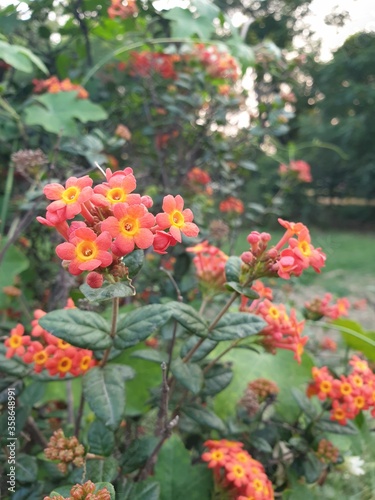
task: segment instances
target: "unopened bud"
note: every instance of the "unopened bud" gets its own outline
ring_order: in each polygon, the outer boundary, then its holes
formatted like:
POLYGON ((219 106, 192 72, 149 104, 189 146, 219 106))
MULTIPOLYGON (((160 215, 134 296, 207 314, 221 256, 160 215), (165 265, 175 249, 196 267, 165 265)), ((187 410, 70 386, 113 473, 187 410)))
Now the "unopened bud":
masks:
POLYGON ((104 280, 103 275, 99 274, 100 273, 93 271, 95 272, 91 272, 87 275, 86 282, 91 288, 101 288, 102 285, 104 280))
POLYGON ((243 252, 240 257, 242 261, 246 264, 251 264, 254 258, 254 255, 249 251, 245 251, 247 252, 243 252))

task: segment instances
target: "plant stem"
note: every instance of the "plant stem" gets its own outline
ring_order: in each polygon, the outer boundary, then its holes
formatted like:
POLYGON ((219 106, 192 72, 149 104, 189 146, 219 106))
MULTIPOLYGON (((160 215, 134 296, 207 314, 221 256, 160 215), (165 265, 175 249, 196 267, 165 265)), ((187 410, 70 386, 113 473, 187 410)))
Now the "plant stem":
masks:
POLYGON ((234 341, 219 355, 206 366, 203 371, 203 374, 206 374, 221 358, 233 348, 237 346, 240 342, 240 341, 244 339, 241 338, 239 339, 237 339, 234 341))
MULTIPOLYGON (((111 328, 110 335, 111 339, 114 339, 117 329, 117 324, 119 308, 119 299, 120 298, 117 297, 113 298, 112 307, 112 315, 111 328)), ((101 367, 104 367, 108 359, 112 346, 110 346, 105 352, 100 364, 101 367)))
POLYGON ((75 425, 74 435, 78 438, 79 437, 80 427, 82 419, 84 406, 85 401, 84 397, 83 390, 82 390, 80 399, 78 411, 76 420, 75 425))
POLYGON ((7 175, 3 200, 0 218, 0 239, 4 234, 7 215, 13 184, 14 176, 14 169, 13 165, 10 165, 7 175))

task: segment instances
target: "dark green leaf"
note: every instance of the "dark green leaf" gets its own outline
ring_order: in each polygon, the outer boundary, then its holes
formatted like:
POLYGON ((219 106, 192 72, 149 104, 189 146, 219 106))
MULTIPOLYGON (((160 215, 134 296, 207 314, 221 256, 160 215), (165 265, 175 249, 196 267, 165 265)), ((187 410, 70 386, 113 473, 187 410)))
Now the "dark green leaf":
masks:
POLYGON ((23 484, 26 483, 32 483, 36 480, 38 471, 37 462, 35 457, 19 454, 16 460, 16 465, 15 463, 16 471, 16 480, 23 484))
POLYGON ((347 346, 363 353, 370 361, 375 361, 375 332, 365 331, 359 323, 348 319, 338 319, 332 322, 332 323, 340 332, 347 346))
POLYGON ((264 453, 272 453, 272 448, 268 441, 265 439, 259 436, 253 435, 251 435, 251 445, 258 451, 260 451, 264 453))
POLYGON ((123 417, 125 408, 125 378, 121 372, 122 368, 129 368, 122 365, 109 364, 103 368, 95 367, 88 371, 83 377, 83 391, 85 398, 91 409, 95 414, 109 429, 113 431, 117 429, 123 417))
POLYGON ((39 319, 40 326, 52 334, 70 343, 75 346, 93 350, 100 350, 108 348, 113 344, 109 334, 110 330, 109 324, 99 314, 88 311, 82 311, 78 309, 62 309, 51 312, 39 319))
POLYGON ((303 466, 305 478, 307 483, 312 483, 316 482, 319 478, 322 472, 323 468, 323 463, 319 459, 313 452, 309 452, 303 462, 303 466))
POLYGON ((318 412, 317 408, 313 405, 312 401, 300 390, 296 388, 292 388, 291 390, 294 398, 300 408, 306 415, 312 419, 313 419, 317 416, 318 412))
MULTIPOLYGON (((200 360, 204 358, 217 346, 217 342, 213 341, 209 339, 205 339, 203 342, 191 357, 190 361, 195 362, 200 360)), ((185 357, 192 348, 197 344, 200 339, 194 335, 189 337, 185 344, 182 345, 180 356, 185 357)))
POLYGON ((192 333, 200 337, 204 337, 207 336, 208 330, 208 326, 204 320, 194 308, 186 304, 179 302, 171 302, 167 304, 172 313, 172 317, 186 329, 192 333))
POLYGON ((95 493, 97 493, 101 490, 106 489, 110 494, 110 500, 115 500, 116 496, 115 490, 112 484, 108 482, 96 482, 95 485, 95 493))
POLYGON ((46 388, 45 384, 38 382, 34 382, 25 387, 20 396, 19 400, 21 404, 27 406, 32 407, 43 398, 46 388))
POLYGON ((229 385, 233 377, 232 369, 228 367, 221 365, 215 365, 206 373, 204 381, 204 387, 203 394, 206 395, 212 396, 220 392, 229 385))
POLYGON ((149 305, 138 308, 124 315, 120 315, 117 325, 117 334, 114 340, 115 347, 119 349, 124 349, 132 346, 144 340, 151 335, 170 319, 171 313, 170 309, 166 306, 158 304, 149 305))
POLYGON ((166 353, 159 351, 151 349, 144 349, 142 350, 138 350, 133 353, 132 356, 138 358, 153 362, 160 363, 169 361, 168 360, 168 356, 166 353))
POLYGON ((106 457, 108 458, 97 460, 93 459, 87 460, 86 465, 86 480, 90 480, 95 483, 100 482, 112 482, 116 477, 118 473, 119 465, 117 461, 114 457, 106 457))
POLYGON ((225 283, 225 285, 228 290, 235 291, 246 297, 254 300, 259 298, 259 296, 252 288, 248 287, 241 286, 239 283, 232 281, 230 282, 225 283))
POLYGON ((344 435, 357 434, 357 430, 355 426, 352 422, 348 421, 346 425, 341 425, 340 423, 331 420, 327 418, 322 418, 313 425, 317 428, 322 431, 344 435))
POLYGON ((27 365, 21 361, 23 360, 17 356, 10 358, 6 358, 5 354, 7 350, 5 345, 2 342, 0 345, 0 361, 1 371, 18 377, 23 377, 30 372, 30 365, 27 365))
POLYGON ((183 406, 181 410, 184 414, 202 426, 217 430, 221 432, 225 432, 225 426, 222 420, 212 411, 197 404, 192 404, 183 406))
POLYGON ((115 440, 114 433, 105 426, 100 420, 95 420, 90 426, 88 433, 88 438, 89 452, 98 455, 109 456, 112 452, 115 445, 115 440))
POLYGON ((123 472, 126 474, 134 471, 138 469, 143 466, 154 450, 159 440, 157 437, 151 436, 137 439, 131 442, 123 454, 122 457, 123 472))
POLYGON ((184 363, 181 358, 177 357, 172 363, 171 368, 172 373, 178 382, 189 390, 195 395, 199 393, 201 389, 203 382, 203 376, 201 368, 198 365, 189 363, 184 363))
POLYGON ((127 255, 123 258, 123 262, 128 269, 128 272, 129 278, 133 279, 139 272, 141 269, 143 265, 144 259, 144 251, 139 249, 137 249, 127 255))
POLYGON ((117 298, 133 296, 135 295, 135 289, 125 282, 113 284, 106 283, 100 288, 92 288, 86 284, 82 284, 79 288, 85 297, 90 301, 94 302, 98 302, 107 300, 118 297, 117 298))
POLYGON ((266 325, 265 321, 258 316, 248 313, 240 313, 228 313, 219 321, 214 330, 209 333, 209 338, 216 341, 233 340, 245 338, 259 333, 266 325))
POLYGON ((228 282, 234 282, 238 283, 241 271, 242 264, 242 260, 237 256, 230 256, 226 262, 225 267, 225 272, 226 278, 228 282))
POLYGON ((128 484, 125 492, 125 496, 122 500, 159 500, 160 496, 160 487, 159 483, 150 478, 145 481, 143 481, 136 483, 132 483, 128 484))

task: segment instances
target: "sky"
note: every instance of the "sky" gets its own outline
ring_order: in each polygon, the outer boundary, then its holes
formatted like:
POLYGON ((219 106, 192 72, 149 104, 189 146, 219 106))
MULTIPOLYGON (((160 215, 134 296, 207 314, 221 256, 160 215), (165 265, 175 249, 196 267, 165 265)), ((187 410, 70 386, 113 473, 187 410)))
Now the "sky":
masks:
MULTIPOLYGON (((322 39, 322 48, 321 59, 326 60, 330 59, 332 51, 342 45, 348 36, 358 31, 375 31, 375 0, 313 0, 310 7, 312 13, 309 17, 309 24, 316 33, 316 37, 322 39), (324 23, 324 18, 333 11, 336 7, 338 11, 347 10, 351 18, 346 21, 345 26, 339 28, 328 26, 324 23)), ((0 8, 10 4, 14 4, 21 3, 14 0, 0 0, 0 8)), ((163 3, 171 7, 175 6, 179 0, 163 0, 163 3)))

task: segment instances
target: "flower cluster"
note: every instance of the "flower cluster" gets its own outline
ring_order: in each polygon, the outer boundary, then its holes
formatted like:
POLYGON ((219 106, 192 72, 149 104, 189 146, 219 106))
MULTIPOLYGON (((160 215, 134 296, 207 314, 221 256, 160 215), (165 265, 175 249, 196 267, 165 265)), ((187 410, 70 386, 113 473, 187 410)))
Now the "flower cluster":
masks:
POLYGON ((83 445, 79 443, 78 439, 74 436, 69 438, 65 436, 62 429, 59 429, 54 432, 49 441, 47 446, 44 450, 44 453, 47 459, 59 461, 57 467, 61 472, 66 473, 68 469, 68 465, 72 464, 78 467, 82 467, 84 463, 85 450, 83 445))
POLYGON ((136 76, 144 78, 149 78, 156 74, 160 75, 164 79, 176 79, 177 75, 175 67, 176 62, 180 61, 180 56, 175 54, 166 54, 159 52, 154 52, 145 50, 145 51, 138 52, 134 51, 130 53, 129 61, 126 63, 120 63, 119 69, 123 70, 125 69, 129 72, 130 76, 136 76))
POLYGON ((281 164, 279 167, 279 174, 283 176, 286 175, 291 174, 296 177, 299 181, 303 182, 308 183, 312 182, 311 169, 309 164, 302 160, 290 161, 289 165, 281 164))
POLYGON ((350 305, 349 301, 346 297, 338 298, 335 303, 333 300, 332 294, 327 293, 322 297, 316 297, 311 301, 305 303, 304 316, 308 319, 314 320, 318 320, 324 317, 334 320, 339 318, 343 316, 347 316, 350 305))
POLYGON ((308 340, 308 336, 302 337, 301 335, 304 329, 305 321, 298 321, 295 310, 291 309, 288 315, 284 304, 276 304, 272 302, 272 293, 271 289, 266 287, 260 282, 256 281, 252 287, 259 294, 259 299, 255 300, 249 305, 246 297, 242 296, 241 300, 240 311, 247 312, 258 315, 264 319, 267 325, 260 333, 261 341, 262 345, 270 352, 275 353, 276 348, 290 350, 294 352, 295 359, 300 362, 304 350, 304 346, 308 340))
POLYGON ((203 187, 205 192, 210 195, 212 194, 212 188, 207 185, 211 183, 211 179, 208 173, 204 170, 198 167, 194 167, 187 173, 187 181, 190 189, 191 189, 195 192, 201 192, 203 187))
POLYGON ((219 78, 232 81, 233 82, 237 81, 240 75, 240 70, 236 61, 229 53, 220 51, 215 45, 206 46, 203 44, 196 44, 193 54, 206 69, 209 75, 214 78, 219 78))
MULTIPOLYGON (((56 337, 42 328, 37 321, 47 313, 39 309, 34 311, 34 319, 31 323, 32 327, 31 336, 25 335, 24 326, 19 324, 11 330, 10 337, 5 340, 5 345, 7 348, 6 357, 9 358, 15 356, 21 357, 24 362, 33 366, 35 372, 39 373, 45 370, 52 376, 58 375, 62 378, 68 374, 75 376, 82 375, 96 363, 91 350, 84 349, 73 346, 67 342, 56 337)), ((71 308, 75 307, 70 298, 66 308, 71 308)))
POLYGON ((72 275, 77 275, 89 270, 88 284, 93 287, 100 287, 103 282, 103 273, 111 283, 125 276, 127 271, 121 259, 137 248, 144 250, 151 247, 158 253, 165 254, 168 247, 182 241, 182 233, 191 238, 197 236, 200 229, 193 223, 193 214, 190 209, 184 209, 184 199, 179 195, 175 196, 169 195, 164 197, 162 205, 163 211, 155 216, 148 211, 154 203, 150 197, 134 193, 136 186, 136 180, 131 168, 112 173, 110 169, 106 169, 106 181, 94 187, 92 179, 86 176, 80 178, 72 177, 67 180, 65 186, 55 183, 46 185, 43 192, 51 202, 47 207, 46 217, 37 217, 38 222, 53 227, 67 240, 56 247, 56 252, 72 275), (68 221, 78 215, 82 216, 84 221, 72 221, 69 227, 68 221))
POLYGON ((305 269, 312 267, 318 274, 325 263, 326 257, 320 248, 315 248, 311 243, 311 237, 308 229, 304 224, 286 221, 282 219, 278 219, 279 223, 286 229, 285 233, 276 245, 268 249, 268 244, 272 236, 268 233, 261 233, 254 231, 248 235, 247 240, 250 245, 250 249, 242 254, 241 258, 246 267, 243 268, 243 276, 244 280, 260 278, 266 276, 278 276, 284 279, 289 279, 293 276, 300 276, 305 269), (287 244, 286 248, 282 247, 287 244))
POLYGON ((316 453, 316 454, 321 461, 326 464, 332 464, 336 463, 339 457, 339 450, 329 440, 325 439, 320 439, 316 453))
POLYGON ((193 261, 196 271, 196 275, 205 288, 208 288, 208 291, 214 292, 222 289, 224 284, 226 281, 225 266, 228 256, 218 248, 208 243, 208 241, 205 241, 193 247, 187 248, 187 251, 195 254, 193 261))
POLYGON ((231 498, 238 500, 268 500, 274 498, 274 494, 272 484, 268 478, 261 463, 251 457, 249 453, 243 449, 243 443, 223 439, 221 440, 210 440, 203 443, 208 450, 202 454, 202 460, 208 463, 208 467, 213 469, 215 481, 219 487, 231 494, 231 498))
POLYGON ((53 76, 45 80, 39 80, 35 79, 32 81, 34 85, 34 93, 41 93, 45 92, 54 94, 64 92, 77 91, 77 97, 81 99, 87 99, 89 96, 88 92, 80 85, 74 84, 67 78, 61 81, 55 76, 53 76))
POLYGON ((133 16, 138 13, 138 8, 135 0, 111 0, 111 4, 107 11, 109 18, 113 19, 119 17, 123 20, 133 16))
POLYGON ((219 210, 223 213, 227 213, 238 214, 240 215, 244 213, 245 209, 243 202, 239 199, 232 196, 230 196, 224 200, 220 202, 219 206, 219 210))
POLYGON ((307 394, 309 397, 316 395, 320 400, 330 402, 331 411, 331 420, 336 421, 342 425, 346 425, 347 420, 352 420, 363 410, 371 410, 371 415, 375 417, 375 375, 369 367, 367 362, 354 355, 349 362, 352 368, 351 372, 348 376, 342 375, 337 378, 330 373, 329 369, 325 365, 321 368, 313 367, 312 371, 313 381, 309 385, 307 389, 307 394))
POLYGON ((94 483, 90 481, 88 481, 83 484, 76 484, 71 488, 69 497, 64 497, 61 495, 55 495, 52 497, 44 497, 44 500, 110 500, 111 496, 108 490, 104 487, 95 492, 96 487, 94 483))
POLYGON ((247 387, 243 396, 239 402, 239 406, 240 406, 246 410, 246 412, 250 417, 255 415, 259 410, 263 403, 268 404, 274 402, 276 397, 279 392, 278 386, 273 382, 267 379, 259 378, 249 383, 247 387))

